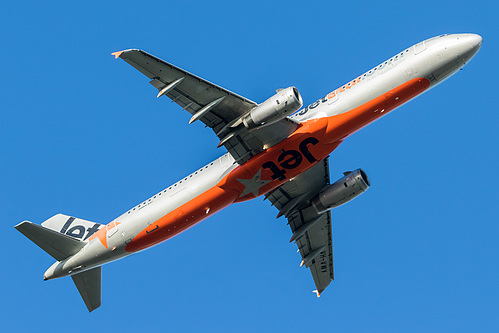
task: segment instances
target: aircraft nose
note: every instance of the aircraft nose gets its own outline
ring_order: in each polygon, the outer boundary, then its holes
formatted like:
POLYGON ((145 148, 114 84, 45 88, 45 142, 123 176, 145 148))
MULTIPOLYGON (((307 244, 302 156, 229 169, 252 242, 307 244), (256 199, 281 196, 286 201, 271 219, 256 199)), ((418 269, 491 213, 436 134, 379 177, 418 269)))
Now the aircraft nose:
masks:
POLYGON ((473 51, 473 54, 477 52, 480 48, 482 44, 483 40, 481 36, 477 34, 465 34, 464 37, 464 39, 468 44, 471 48, 471 51, 473 51))
POLYGON ((473 58, 480 48, 482 44, 482 37, 477 34, 468 33, 464 34, 459 34, 453 35, 455 41, 451 48, 458 56, 458 60, 461 66, 463 66, 473 58))
POLYGON ((463 53, 467 54, 470 58, 474 56, 478 51, 481 47, 482 43, 483 40, 481 36, 477 34, 473 34, 469 33, 470 34, 461 34, 457 36, 463 48, 464 48, 463 53))

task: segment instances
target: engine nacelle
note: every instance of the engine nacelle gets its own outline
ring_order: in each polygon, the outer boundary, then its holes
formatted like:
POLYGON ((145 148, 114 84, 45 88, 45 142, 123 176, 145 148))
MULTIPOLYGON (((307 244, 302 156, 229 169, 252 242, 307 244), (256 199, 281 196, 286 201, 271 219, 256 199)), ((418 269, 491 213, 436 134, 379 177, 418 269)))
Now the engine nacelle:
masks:
POLYGON ((260 104, 247 115, 244 117, 243 122, 244 126, 249 129, 255 128, 263 125, 267 125, 273 123, 282 119, 296 111, 302 107, 303 103, 302 97, 295 87, 290 87, 285 89, 279 90, 277 94, 268 99, 264 102, 260 104))
POLYGON ((326 211, 339 206, 348 202, 363 193, 369 188, 370 184, 369 180, 365 172, 361 169, 356 170, 348 173, 342 178, 337 181, 318 194, 316 197, 311 200, 312 205, 318 213, 322 213, 326 211))

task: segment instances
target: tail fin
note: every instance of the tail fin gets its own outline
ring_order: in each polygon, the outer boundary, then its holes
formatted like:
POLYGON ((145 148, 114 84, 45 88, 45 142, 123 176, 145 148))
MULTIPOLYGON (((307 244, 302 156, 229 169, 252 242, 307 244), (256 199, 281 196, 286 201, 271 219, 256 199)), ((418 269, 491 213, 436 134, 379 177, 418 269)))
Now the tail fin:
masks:
POLYGON ((86 305, 89 312, 91 312, 101 306, 101 266, 94 268, 71 276, 78 290, 86 305))
MULTIPOLYGON (((104 225, 76 218, 61 214, 57 214, 44 222, 40 226, 26 220, 14 227, 55 259, 61 261, 79 252, 88 242, 86 240, 104 225)), ((101 267, 97 267, 71 276, 77 288, 87 307, 90 312, 101 306, 101 267)))
POLYGON ((58 261, 63 260, 70 256, 75 254, 81 250, 87 243, 61 233, 28 221, 25 221, 15 226, 16 229, 32 241, 51 256, 58 261))
POLYGON ((62 214, 58 214, 48 219, 42 223, 42 226, 53 230, 72 237, 85 241, 93 234, 105 225, 69 216, 62 214))

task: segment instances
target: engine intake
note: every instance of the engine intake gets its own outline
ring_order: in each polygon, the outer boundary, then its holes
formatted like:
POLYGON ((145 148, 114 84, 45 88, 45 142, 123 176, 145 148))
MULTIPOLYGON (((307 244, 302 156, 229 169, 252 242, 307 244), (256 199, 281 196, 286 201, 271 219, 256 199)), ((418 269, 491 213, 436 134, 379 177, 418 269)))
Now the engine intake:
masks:
POLYGON ((243 119, 243 123, 246 128, 251 129, 261 126, 270 124, 280 120, 291 114, 301 108, 303 104, 303 101, 301 95, 295 87, 290 87, 285 89, 280 90, 273 96, 257 106, 243 119))
POLYGON ((346 203, 363 193, 369 188, 370 184, 369 180, 365 172, 361 169, 356 170, 345 174, 345 176, 328 187, 311 200, 312 205, 319 214, 346 203))

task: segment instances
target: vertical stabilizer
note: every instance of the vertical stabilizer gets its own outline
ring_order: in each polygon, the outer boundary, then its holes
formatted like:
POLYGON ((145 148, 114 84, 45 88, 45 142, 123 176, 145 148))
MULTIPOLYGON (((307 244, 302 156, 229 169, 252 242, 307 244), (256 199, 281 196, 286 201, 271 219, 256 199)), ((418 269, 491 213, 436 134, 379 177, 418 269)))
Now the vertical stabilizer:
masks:
POLYGON ((85 241, 97 231, 105 225, 97 223, 62 214, 58 214, 45 221, 41 224, 44 227, 75 238, 85 241))
POLYGON ((101 306, 101 267, 97 267, 71 276, 76 286, 88 309, 90 313, 91 312, 101 306))

